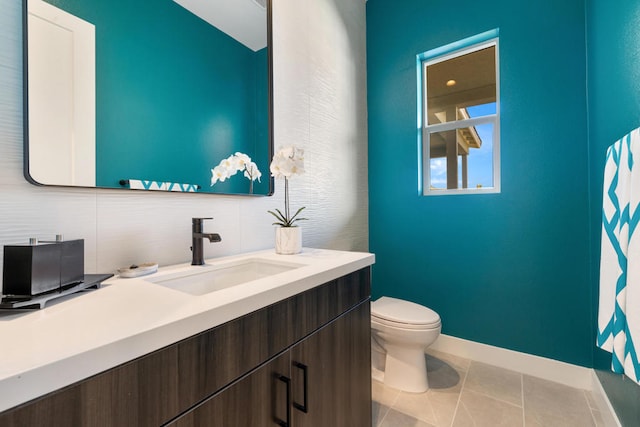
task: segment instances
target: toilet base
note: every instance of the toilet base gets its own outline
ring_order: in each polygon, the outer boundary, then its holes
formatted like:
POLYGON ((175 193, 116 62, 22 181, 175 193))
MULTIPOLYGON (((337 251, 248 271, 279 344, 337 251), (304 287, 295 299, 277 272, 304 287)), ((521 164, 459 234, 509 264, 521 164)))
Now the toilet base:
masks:
POLYGON ((372 335, 371 344, 371 364, 373 368, 379 371, 384 372, 385 368, 386 352, 383 347, 379 344, 372 335))
POLYGON ((371 370, 372 372, 372 380, 377 381, 381 383, 384 383, 384 371, 377 369, 374 367, 373 366, 371 370))
POLYGON ((422 393, 427 391, 429 387, 427 375, 426 364, 424 349, 420 348, 416 348, 398 347, 393 345, 387 344, 386 349, 387 354, 384 372, 384 384, 403 391, 415 393, 422 393))

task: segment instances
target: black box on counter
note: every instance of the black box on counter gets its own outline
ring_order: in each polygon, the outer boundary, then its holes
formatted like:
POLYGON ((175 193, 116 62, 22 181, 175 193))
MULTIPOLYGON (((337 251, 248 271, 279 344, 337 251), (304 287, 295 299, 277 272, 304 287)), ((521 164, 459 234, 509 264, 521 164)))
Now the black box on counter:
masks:
POLYGON ((3 270, 3 278, 2 293, 6 295, 17 295, 32 296, 63 288, 83 281, 84 277, 84 239, 55 242, 44 242, 21 245, 4 245, 3 270))

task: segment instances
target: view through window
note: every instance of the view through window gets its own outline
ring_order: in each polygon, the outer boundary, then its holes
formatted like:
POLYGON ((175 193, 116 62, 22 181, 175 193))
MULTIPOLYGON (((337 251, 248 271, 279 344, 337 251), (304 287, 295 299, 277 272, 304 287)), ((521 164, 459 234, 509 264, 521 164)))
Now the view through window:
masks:
POLYGON ((481 192, 499 192, 499 98, 497 37, 469 46, 451 50, 442 47, 436 55, 423 54, 421 61, 422 107, 421 125, 422 161, 422 186, 424 195, 481 192))

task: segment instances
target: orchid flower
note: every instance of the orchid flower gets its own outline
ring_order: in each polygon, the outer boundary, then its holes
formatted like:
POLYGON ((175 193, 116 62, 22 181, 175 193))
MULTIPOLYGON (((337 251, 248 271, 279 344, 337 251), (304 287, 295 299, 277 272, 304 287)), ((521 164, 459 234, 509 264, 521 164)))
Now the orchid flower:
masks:
POLYGON ((227 179, 235 175, 239 171, 244 171, 243 175, 250 180, 250 195, 253 191, 253 182, 257 179, 259 183, 262 175, 257 166, 248 155, 237 151, 236 153, 224 159, 215 167, 211 171, 212 175, 211 182, 211 187, 218 182, 223 182, 227 179))
POLYGON ((284 178, 285 182, 285 206, 284 213, 277 209, 268 212, 278 220, 272 224, 284 227, 293 227, 296 221, 307 220, 307 218, 299 218, 298 216, 305 207, 299 208, 294 215, 290 215, 289 202, 288 180, 293 176, 304 174, 304 150, 296 147, 294 145, 281 148, 276 152, 270 165, 270 169, 271 175, 275 178, 284 178))

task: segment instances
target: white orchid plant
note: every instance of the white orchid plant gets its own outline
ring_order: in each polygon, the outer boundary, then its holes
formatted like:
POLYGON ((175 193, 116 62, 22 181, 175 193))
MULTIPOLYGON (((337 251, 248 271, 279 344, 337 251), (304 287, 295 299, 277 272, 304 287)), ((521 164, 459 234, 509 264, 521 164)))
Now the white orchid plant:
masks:
POLYGON ((227 179, 233 176, 239 171, 243 171, 243 176, 250 180, 250 188, 249 193, 253 194, 253 182, 257 179, 259 183, 262 175, 256 164, 251 159, 248 155, 237 151, 236 153, 223 160, 215 167, 211 171, 212 175, 211 180, 211 186, 215 185, 218 181, 223 182, 227 179))
POLYGON ((288 182, 291 177, 297 175, 301 175, 305 172, 304 165, 304 150, 293 146, 282 147, 276 152, 270 165, 270 171, 272 176, 277 179, 284 178, 285 188, 285 202, 284 213, 278 209, 274 211, 267 211, 278 220, 272 224, 284 227, 295 227, 295 222, 308 219, 299 217, 299 215, 306 207, 301 207, 292 215, 290 214, 289 201, 288 182))

